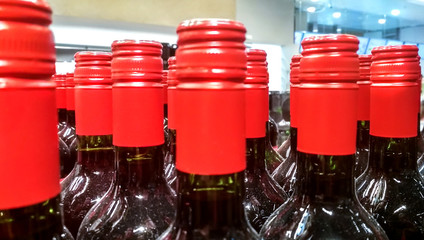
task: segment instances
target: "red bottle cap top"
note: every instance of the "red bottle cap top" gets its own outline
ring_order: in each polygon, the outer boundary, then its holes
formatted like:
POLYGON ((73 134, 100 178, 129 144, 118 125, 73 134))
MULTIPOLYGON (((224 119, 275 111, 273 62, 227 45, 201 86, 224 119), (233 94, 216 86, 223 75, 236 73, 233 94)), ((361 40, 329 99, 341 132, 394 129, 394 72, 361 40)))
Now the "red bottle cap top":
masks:
POLYGON ((178 82, 176 75, 176 57, 173 56, 168 59, 168 78, 167 80, 168 88, 171 88, 177 86, 178 82))
POLYGON ((290 82, 293 84, 298 84, 300 83, 299 79, 299 75, 300 71, 299 72, 300 65, 300 61, 302 57, 302 55, 298 54, 292 57, 290 65, 290 82))
POLYGON ((328 34, 330 35, 314 36, 305 38, 302 42, 303 51, 302 54, 303 57, 300 62, 300 81, 333 81, 331 80, 342 81, 346 80, 356 82, 359 77, 359 62, 357 53, 359 41, 354 35, 334 34, 328 34))
POLYGON ((66 73, 66 87, 73 87, 75 86, 74 77, 74 73, 66 73))
POLYGON ((267 85, 269 81, 269 76, 267 68, 266 56, 267 56, 266 52, 264 50, 256 49, 249 49, 245 52, 247 52, 247 71, 246 76, 245 83, 261 83, 267 85))
POLYGON ((55 74, 54 76, 53 74, 52 80, 54 80, 56 84, 56 87, 66 87, 66 75, 64 74, 55 74))
POLYGON ((55 71, 55 60, 56 60, 53 35, 48 26, 51 22, 51 10, 48 4, 42 0, 26 1, 8 0, 4 0, 0 2, 0 21, 2 26, 0 29, 0 60, 2 63, 0 67, 0 74, 23 76, 27 76, 44 78, 51 77, 55 71))
POLYGON ((330 34, 330 35, 317 36, 305 38, 302 42, 303 51, 300 63, 300 85, 298 91, 298 106, 296 114, 298 114, 298 150, 305 153, 328 155, 350 155, 355 153, 356 149, 356 137, 358 89, 356 82, 359 80, 359 61, 357 53, 359 41, 355 36, 330 34))
POLYGON ((177 143, 176 168, 180 171, 193 174, 208 175, 218 175, 235 173, 242 171, 246 168, 245 150, 245 140, 246 132, 244 119, 245 115, 245 93, 244 82, 246 75, 247 56, 244 43, 246 30, 242 23, 231 20, 215 19, 195 19, 182 22, 177 28, 178 38, 178 48, 176 52, 177 64, 177 77, 179 82, 177 88, 177 143))
POLYGON ((161 56, 162 52, 162 44, 156 41, 134 40, 117 40, 112 43, 112 52, 113 56, 112 61, 112 73, 114 81, 130 81, 134 80, 138 81, 142 80, 151 81, 160 81, 162 77, 162 71, 163 65, 161 56))
POLYGON ((370 77, 371 55, 359 55, 359 68, 360 78, 358 82, 357 83, 359 88, 358 97, 358 120, 369 120, 370 118, 370 88, 371 84, 370 77))
POLYGON ((168 82, 167 84, 168 74, 168 70, 163 70, 162 74, 162 78, 161 83, 166 89, 168 84, 168 82))
POLYGON ((74 57, 76 62, 76 67, 74 73, 74 83, 81 85, 98 85, 103 84, 110 85, 112 84, 111 75, 111 64, 112 54, 108 52, 101 52, 83 51, 81 52, 77 52, 74 57))
POLYGON ((414 45, 398 45, 394 46, 385 46, 377 47, 372 50, 371 81, 374 82, 412 81, 417 81, 417 79, 421 77, 421 70, 418 57, 418 47, 414 45))
POLYGON ((164 143, 163 124, 164 113, 163 109, 164 101, 164 94, 163 87, 160 83, 162 79, 163 62, 161 57, 162 51, 162 44, 155 41, 133 40, 119 40, 112 43, 112 78, 114 83, 112 88, 113 94, 113 145, 123 147, 138 147, 157 146, 164 143))
POLYGON ((372 55, 368 54, 369 55, 359 55, 359 67, 360 79, 361 81, 358 81, 358 84, 362 83, 362 81, 366 81, 370 81, 370 73, 371 59, 372 55))
POLYGON ((237 21, 221 19, 195 19, 182 22, 177 29, 179 47, 175 53, 178 59, 177 68, 177 75, 180 82, 190 78, 210 78, 214 79, 221 78, 240 78, 244 79, 246 68, 246 56, 244 43, 246 30, 243 24, 237 21))
POLYGON ((419 64, 418 51, 417 46, 411 45, 400 45, 396 46, 389 46, 377 47, 372 50, 371 79, 372 83, 371 85, 370 116, 370 134, 374 136, 402 138, 416 137, 417 133, 417 111, 420 101, 420 93, 418 90, 417 81, 421 76, 421 69, 419 64))

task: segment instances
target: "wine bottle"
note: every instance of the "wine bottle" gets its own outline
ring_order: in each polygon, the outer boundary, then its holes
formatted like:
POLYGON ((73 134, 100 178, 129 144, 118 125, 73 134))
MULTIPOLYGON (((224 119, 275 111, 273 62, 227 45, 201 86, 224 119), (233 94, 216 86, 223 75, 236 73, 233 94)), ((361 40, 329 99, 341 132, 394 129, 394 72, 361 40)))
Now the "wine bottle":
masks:
POLYGON ((165 172, 165 176, 168 183, 175 192, 176 189, 176 171, 175 167, 176 147, 176 131, 175 116, 176 102, 177 98, 176 95, 176 87, 178 83, 176 76, 176 58, 171 56, 168 60, 168 105, 168 118, 169 140, 169 147, 166 153, 165 158, 165 166, 164 164, 165 172))
POLYGON ((247 52, 247 73, 244 86, 245 84, 246 105, 245 109, 246 139, 246 158, 245 183, 246 193, 244 201, 245 209, 248 219, 258 233, 262 226, 269 216, 282 204, 288 199, 287 195, 274 179, 270 175, 266 169, 265 164, 265 146, 266 142, 265 133, 265 126, 268 120, 268 75, 266 57, 266 52, 258 49, 249 49, 247 52))
POLYGON ((59 136, 67 146, 69 153, 69 158, 67 158, 67 161, 64 161, 63 170, 61 173, 61 177, 65 177, 71 172, 74 167, 77 157, 77 138, 75 128, 75 93, 74 88, 75 86, 73 73, 67 73, 65 77, 66 81, 66 126, 59 132, 59 136))
POLYGON ((85 215, 95 203, 99 202, 110 186, 115 173, 114 162, 114 155, 112 143, 112 103, 111 54, 107 52, 96 52, 84 51, 75 53, 76 66, 75 71, 75 104, 76 130, 78 147, 77 148, 78 153, 77 162, 71 173, 62 181, 62 202, 64 206, 65 223, 75 238, 80 225, 85 215))
MULTIPOLYGON (((277 143, 278 133, 278 127, 275 121, 269 115, 269 118, 266 124, 265 147, 266 170, 271 174, 284 160, 282 156, 278 153, 276 148, 274 147, 272 143, 277 143)), ((269 108, 267 111, 269 112, 269 108)))
POLYGON ((116 154, 115 159, 117 168, 115 180, 107 193, 87 214, 80 227, 77 239, 84 240, 121 239, 156 239, 172 222, 175 212, 174 206, 175 196, 165 180, 163 148, 164 141, 163 120, 163 88, 161 84, 162 70, 162 63, 161 59, 162 45, 154 41, 120 40, 112 42, 112 50, 113 58, 112 62, 113 94, 113 142, 116 154))
POLYGON ((359 177, 363 173, 366 168, 368 163, 369 153, 369 130, 370 124, 369 120, 370 116, 370 86, 371 84, 370 79, 370 75, 371 55, 359 55, 359 63, 360 79, 357 83, 359 88, 358 97, 358 118, 357 127, 356 148, 355 173, 355 177, 359 177))
POLYGON ((177 178, 177 215, 175 221, 159 239, 170 239, 174 240, 191 239, 241 239, 246 240, 257 239, 257 234, 248 221, 244 209, 243 202, 245 191, 244 181, 246 164, 245 151, 245 125, 243 119, 245 115, 245 95, 243 83, 246 72, 246 56, 244 43, 246 30, 243 24, 232 20, 216 19, 195 19, 182 22, 177 29, 178 38, 177 61, 177 76, 178 80, 176 113, 177 121, 177 156, 176 160, 177 178))
POLYGON ((67 120, 66 103, 66 75, 64 74, 57 74, 53 75, 52 80, 54 80, 56 84, 56 103, 58 118, 58 131, 62 130, 66 125, 67 120))
POLYGON ((299 79, 299 67, 300 63, 301 55, 294 55, 291 60, 290 67, 290 123, 290 134, 288 139, 285 141, 289 143, 289 148, 287 148, 288 156, 274 171, 272 174, 272 176, 275 180, 283 189, 290 196, 292 195, 295 188, 296 178, 296 171, 297 167, 296 163, 297 153, 297 128, 299 120, 297 115, 299 101, 298 96, 298 91, 300 82, 299 79))
POLYGON ((17 0, 0 2, 0 23, 2 27, 0 31, 0 75, 0 166, 0 240, 42 240, 73 239, 64 228, 60 205, 59 164, 57 124, 57 114, 55 96, 56 83, 50 79, 54 71, 56 59, 53 34, 48 28, 51 23, 51 9, 45 1, 41 0, 28 1, 17 0))
POLYGON ((416 80, 420 74, 420 67, 417 59, 418 47, 411 45, 401 45, 399 46, 390 46, 376 47, 372 51, 370 103, 370 150, 369 165, 365 172, 358 178, 358 196, 363 206, 372 214, 385 230, 390 239, 424 239, 424 181, 417 171, 417 112, 416 108, 419 97, 416 80))
POLYGON ((303 50, 299 68, 300 72, 299 77, 298 99, 296 113, 298 117, 297 166, 296 179, 298 180, 294 194, 289 200, 270 216, 261 231, 261 239, 388 239, 380 226, 360 204, 356 195, 353 171, 356 151, 355 140, 356 132, 358 87, 356 83, 359 78, 359 61, 356 53, 359 41, 355 36, 331 34, 306 38, 301 42, 303 50))

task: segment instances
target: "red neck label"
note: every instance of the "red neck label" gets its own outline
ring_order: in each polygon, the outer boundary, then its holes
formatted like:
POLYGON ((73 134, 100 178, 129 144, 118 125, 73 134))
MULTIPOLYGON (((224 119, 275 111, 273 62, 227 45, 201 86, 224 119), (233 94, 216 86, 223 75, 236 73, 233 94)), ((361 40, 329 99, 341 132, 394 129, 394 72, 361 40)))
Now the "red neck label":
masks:
POLYGON ((66 109, 69 110, 75 110, 75 91, 74 87, 67 87, 66 90, 66 109))
POLYGON ((177 100, 176 93, 176 87, 168 87, 167 94, 168 92, 168 128, 171 129, 176 129, 176 125, 175 121, 176 113, 175 114, 176 108, 176 98, 177 100))
POLYGON ((258 138, 265 137, 266 131, 266 123, 269 117, 268 114, 268 109, 266 108, 268 104, 268 93, 267 88, 265 84, 245 84, 246 105, 245 109, 246 113, 246 138, 258 138))
POLYGON ((67 100, 66 93, 66 88, 64 87, 57 87, 56 90, 56 103, 57 109, 66 109, 67 105, 66 104, 66 98, 67 100))
MULTIPOLYGON (((50 87, 26 89, 27 88, 18 88, 0 89, 0 136, 0 183, 0 205, 0 209, 8 209, 24 207, 40 203, 56 196, 60 193, 59 176, 59 163, 57 125, 57 113, 55 103, 55 87, 53 83, 50 87)), ((50 83, 46 81, 37 81, 46 86, 50 83)), ((26 83, 30 80, 21 80, 26 83)))
POLYGON ((112 89, 113 101, 113 145, 123 147, 144 147, 160 145, 164 143, 164 139, 163 120, 164 116, 163 107, 163 86, 159 83, 149 83, 143 82, 141 87, 134 86, 132 82, 127 83, 118 83, 114 84, 112 89))
POLYGON ((411 82, 404 82, 402 83, 391 84, 383 83, 373 83, 371 86, 370 109, 370 134, 374 136, 393 138, 402 138, 417 137, 417 115, 416 104, 419 97, 417 90, 417 83, 411 82))
POLYGON ((290 126, 296 128, 298 127, 298 118, 297 114, 298 102, 298 94, 299 84, 291 84, 290 87, 290 126))

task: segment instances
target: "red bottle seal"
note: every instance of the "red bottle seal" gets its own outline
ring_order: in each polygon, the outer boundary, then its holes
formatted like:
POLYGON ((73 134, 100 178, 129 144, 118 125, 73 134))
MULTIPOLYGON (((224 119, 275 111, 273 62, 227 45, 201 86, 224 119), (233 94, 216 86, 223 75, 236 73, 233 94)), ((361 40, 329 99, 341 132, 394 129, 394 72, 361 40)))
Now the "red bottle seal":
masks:
POLYGON ((421 75, 421 71, 418 58, 418 48, 413 45, 400 45, 398 46, 391 46, 377 47, 372 50, 371 79, 370 120, 370 134, 374 136, 385 137, 404 138, 417 136, 417 102, 419 102, 420 97, 417 90, 417 80, 421 75))
POLYGON ((246 107, 246 138, 258 138, 265 137, 266 123, 269 117, 268 108, 269 110, 268 89, 269 76, 268 74, 266 58, 266 52, 259 49, 249 49, 247 52, 247 72, 245 81, 246 107))
POLYGON ((298 134, 298 150, 302 152, 313 154, 332 155, 350 155, 355 153, 356 147, 357 103, 358 91, 358 87, 356 83, 359 79, 359 59, 356 53, 359 41, 355 36, 350 35, 330 34, 305 38, 302 42, 303 51, 300 63, 300 71, 299 78, 301 83, 299 89, 298 123, 299 127, 298 134))
POLYGON ((66 73, 66 104, 67 110, 75 111, 75 91, 74 86, 75 88, 74 77, 74 73, 66 73))
POLYGON ((358 97, 358 120, 370 120, 370 90, 371 84, 370 77, 371 55, 359 55, 359 67, 360 79, 357 83, 359 88, 358 97))
POLYGON ((151 41, 123 40, 118 41, 114 41, 112 45, 112 51, 113 57, 112 61, 113 97, 113 142, 115 146, 128 147, 141 147, 156 146, 164 143, 163 120, 164 116, 163 107, 163 87, 161 83, 162 77, 162 61, 161 56, 162 50, 162 46, 159 42, 151 41))
POLYGON ((55 53, 53 33, 48 28, 51 22, 51 10, 45 1, 38 0, 28 1, 7 0, 0 2, 0 21, 2 25, 0 29, 0 84, 0 154, 0 209, 9 209, 23 207, 40 203, 56 196, 60 193, 59 176, 59 163, 57 125, 57 114, 55 96, 56 83, 50 80, 55 68, 55 53))
POLYGON ((168 104, 168 85, 167 81, 168 77, 168 70, 163 70, 162 76, 162 80, 161 83, 163 87, 163 95, 164 99, 163 102, 164 104, 168 104))
POLYGON ((300 60, 302 56, 303 55, 297 54, 299 55, 294 55, 291 60, 290 67, 290 120, 290 126, 296 128, 298 127, 298 116, 297 112, 298 106, 298 90, 300 85, 299 76, 299 72, 300 60))
POLYGON ((56 84, 56 103, 57 109, 66 109, 66 75, 64 74, 55 74, 54 76, 53 74, 52 80, 54 80, 56 84))
POLYGON ((244 44, 246 29, 240 22, 218 19, 197 19, 182 22, 177 28, 178 40, 178 48, 176 52, 177 64, 177 77, 179 82, 177 88, 177 147, 176 168, 183 172, 202 175, 218 175, 234 173, 244 170, 246 166, 245 151, 245 124, 243 120, 245 116, 245 100, 244 81, 246 74, 246 65, 247 59, 244 44))
POLYGON ((168 75, 167 82, 168 88, 167 86, 168 104, 168 128, 171 129, 176 129, 176 122, 175 124, 176 112, 176 87, 178 83, 178 81, 176 77, 176 58, 171 56, 168 60, 168 75))
POLYGON ((111 67, 111 53, 105 52, 96 52, 85 51, 81 52, 77 52, 75 55, 76 66, 74 74, 75 90, 75 103, 76 133, 79 135, 93 136, 100 135, 108 135, 112 134, 112 90, 111 67))

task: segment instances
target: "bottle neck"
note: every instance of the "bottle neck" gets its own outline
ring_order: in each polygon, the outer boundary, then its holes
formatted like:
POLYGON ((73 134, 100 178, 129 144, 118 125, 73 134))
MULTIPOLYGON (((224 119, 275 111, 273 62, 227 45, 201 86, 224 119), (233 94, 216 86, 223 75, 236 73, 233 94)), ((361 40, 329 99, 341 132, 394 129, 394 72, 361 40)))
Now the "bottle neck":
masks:
POLYGON ((168 105, 166 102, 163 106, 164 112, 164 118, 168 118, 168 105))
POLYGON ((247 138, 246 141, 246 174, 251 174, 260 173, 265 171, 265 148, 266 138, 264 137, 262 138, 247 138))
POLYGON ((63 108, 59 108, 58 110, 57 108, 58 118, 58 122, 61 123, 66 123, 67 121, 67 110, 63 108))
POLYGON ((247 223, 243 205, 244 193, 244 171, 232 174, 220 175, 198 175, 185 173, 177 170, 177 183, 178 193, 177 208, 176 227, 193 231, 207 229, 212 232, 224 229, 235 228, 242 229, 247 223))
POLYGON ((295 127, 290 127, 290 151, 294 153, 297 152, 297 128, 295 127))
POLYGON ((370 137, 369 132, 370 128, 370 124, 369 120, 358 120, 357 125, 357 133, 356 144, 357 150, 360 149, 368 149, 369 147, 369 139, 370 137))
POLYGON ((406 138, 391 138, 379 137, 371 135, 370 138, 370 149, 369 166, 368 171, 374 171, 381 172, 389 174, 394 174, 412 172, 417 171, 417 142, 416 137, 406 138))
POLYGON ((77 174, 81 171, 94 171, 92 170, 101 171, 112 170, 114 167, 114 157, 112 141, 112 135, 87 136, 77 135, 77 150, 78 154, 77 159, 77 174))
POLYGON ((343 155, 339 156, 321 155, 304 153, 297 151, 297 163, 298 169, 296 178, 299 179, 297 193, 306 197, 312 201, 329 202, 334 202, 348 200, 354 200, 355 194, 353 168, 355 159, 355 155, 343 155))
POLYGON ((163 144, 158 146, 142 147, 115 147, 117 163, 116 187, 117 185, 120 191, 133 193, 145 189, 151 188, 159 184, 165 184, 163 164, 164 164, 163 155, 163 144))
POLYGON ((75 110, 67 110, 66 113, 67 114, 66 117, 67 124, 71 127, 75 128, 75 110))

